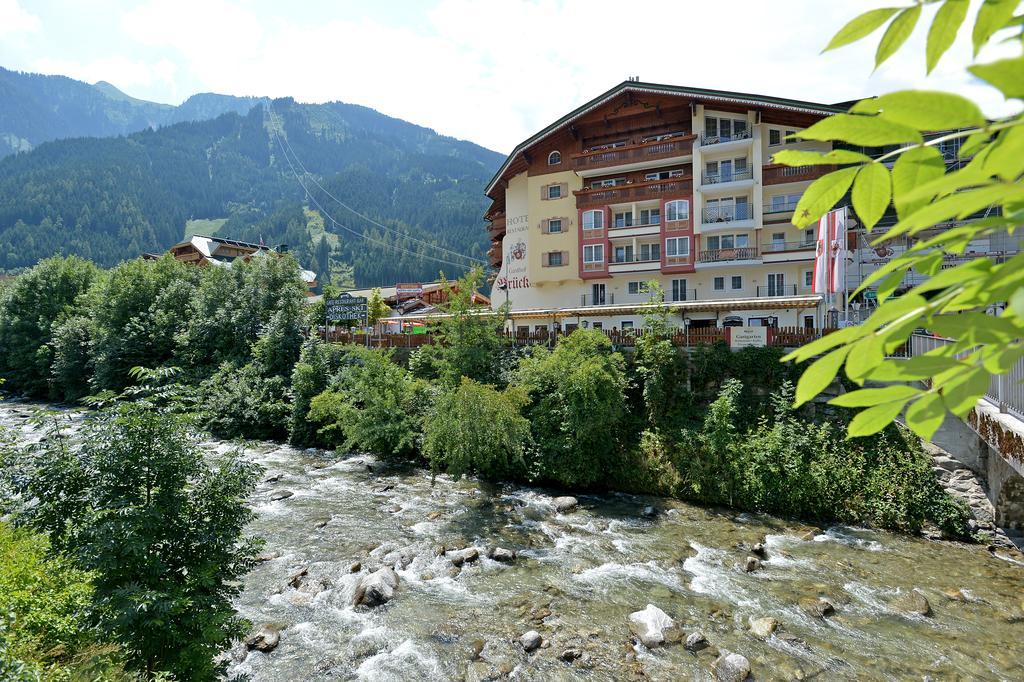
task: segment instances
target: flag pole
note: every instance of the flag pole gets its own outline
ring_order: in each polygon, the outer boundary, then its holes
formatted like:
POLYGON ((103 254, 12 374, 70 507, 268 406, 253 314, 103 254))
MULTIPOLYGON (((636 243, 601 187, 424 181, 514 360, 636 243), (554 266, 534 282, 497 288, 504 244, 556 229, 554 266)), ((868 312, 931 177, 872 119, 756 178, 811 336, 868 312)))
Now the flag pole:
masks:
POLYGON ((847 249, 849 241, 848 234, 850 229, 849 216, 849 205, 843 206, 844 214, 844 231, 842 248, 843 260, 843 281, 844 319, 848 326, 849 322, 848 278, 846 270, 847 249))

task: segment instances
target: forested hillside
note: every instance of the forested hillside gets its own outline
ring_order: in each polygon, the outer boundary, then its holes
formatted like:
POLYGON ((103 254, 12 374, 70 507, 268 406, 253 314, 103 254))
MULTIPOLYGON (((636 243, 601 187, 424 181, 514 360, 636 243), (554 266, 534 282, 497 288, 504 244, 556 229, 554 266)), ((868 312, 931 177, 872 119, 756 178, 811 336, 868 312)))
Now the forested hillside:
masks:
MULTIPOLYGON (((485 207, 482 188, 500 162, 498 154, 468 142, 459 141, 363 107, 340 103, 301 105, 288 98, 252 108, 246 115, 226 114, 213 120, 183 123, 115 138, 83 138, 44 143, 31 152, 0 159, 0 270, 22 269, 51 254, 78 254, 106 266, 148 251, 159 251, 182 239, 186 221, 195 218, 229 218, 217 234, 289 246, 303 264, 329 276, 353 266, 357 285, 392 283, 398 280, 433 279, 442 267, 451 276, 464 270, 430 258, 466 262, 427 245, 435 243, 451 251, 482 258, 487 245, 480 219, 485 207), (386 230, 336 204, 324 190, 394 231, 386 230), (317 202, 344 227, 303 208, 316 208, 317 202), (313 195, 308 197, 292 170, 293 166, 313 195), (290 166, 281 148, 294 155, 290 166), (313 177, 304 176, 299 161, 313 177)), ((195 104, 196 108, 216 104, 203 95, 195 104)))
POLYGON ((0 157, 20 151, 28 151, 46 141, 75 137, 95 137, 120 135, 179 122, 208 120, 228 112, 246 114, 260 99, 255 97, 238 97, 205 93, 194 95, 179 106, 150 102, 130 97, 107 82, 89 84, 62 76, 15 72, 0 67, 0 157))

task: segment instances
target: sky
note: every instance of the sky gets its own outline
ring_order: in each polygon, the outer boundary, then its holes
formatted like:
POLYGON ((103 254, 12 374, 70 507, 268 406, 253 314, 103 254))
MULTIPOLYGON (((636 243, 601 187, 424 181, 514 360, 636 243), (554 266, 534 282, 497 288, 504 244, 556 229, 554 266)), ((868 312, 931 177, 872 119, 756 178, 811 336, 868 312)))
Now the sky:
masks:
MULTIPOLYGON (((991 117, 1018 110, 964 72, 971 55, 967 29, 930 78, 924 75, 924 37, 932 6, 902 52, 872 74, 873 53, 880 31, 861 44, 820 55, 833 33, 859 12, 881 6, 908 4, 910 0, 649 0, 361 0, 162 0, 118 1, 0 0, 0 66, 16 70, 65 75, 89 82, 107 80, 133 97, 176 104, 197 92, 291 97, 304 102, 342 101, 359 104, 507 154, 518 143, 571 110, 634 75, 645 81, 834 102, 911 87, 948 90, 976 98, 991 117)), ((981 60, 1009 54, 1009 45, 983 51, 981 60)))

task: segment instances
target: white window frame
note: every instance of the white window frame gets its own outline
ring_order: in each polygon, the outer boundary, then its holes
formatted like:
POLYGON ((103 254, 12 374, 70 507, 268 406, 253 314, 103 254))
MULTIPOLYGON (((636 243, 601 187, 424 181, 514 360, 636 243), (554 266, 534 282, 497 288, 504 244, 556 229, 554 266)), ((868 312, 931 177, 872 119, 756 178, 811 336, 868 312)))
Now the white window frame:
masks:
POLYGON ((649 262, 660 261, 661 255, 660 243, 643 243, 638 245, 638 260, 644 262, 649 262), (643 257, 645 246, 648 254, 648 258, 643 257), (658 253, 651 253, 656 251, 658 253))
POLYGON ((730 278, 730 289, 734 291, 743 289, 742 275, 731 275, 730 278), (739 286, 736 286, 736 282, 737 278, 739 281, 739 286))
POLYGON ((633 320, 623 320, 621 323, 621 331, 631 330, 635 328, 635 324, 633 320))
POLYGON ((604 216, 605 214, 603 210, 592 210, 583 212, 583 230, 595 230, 604 229, 604 216))
POLYGON ((725 276, 718 276, 713 278, 712 285, 713 291, 725 291, 725 276), (721 282, 721 286, 718 286, 719 282, 721 282))
POLYGON ((560 151, 556 150, 550 152, 548 156, 548 165, 557 165, 561 164, 562 159, 560 151))
POLYGON ((682 237, 669 237, 665 239, 665 253, 667 257, 689 257, 690 253, 690 239, 687 235, 682 237))
POLYGON ((584 245, 583 250, 584 263, 604 263, 604 244, 591 244, 589 245, 584 245))
POLYGON ((629 281, 627 284, 627 291, 629 295, 636 295, 649 294, 649 287, 648 282, 641 280, 629 281))
POLYGON ((613 212, 612 226, 617 228, 632 227, 634 224, 632 211, 613 212), (623 218, 622 225, 619 224, 619 217, 623 218))
POLYGON ((547 196, 548 200, 556 200, 562 198, 561 189, 561 185, 559 184, 548 185, 547 192, 547 196))
POLYGON ((553 251, 548 253, 548 267, 559 267, 564 265, 562 258, 562 251, 553 251), (557 263, 553 261, 553 257, 557 255, 557 263))
POLYGON ((548 233, 553 233, 557 234, 562 232, 562 223, 561 219, 549 219, 548 224, 548 233), (557 226, 557 229, 554 227, 557 226))
POLYGON ((782 130, 773 128, 769 130, 769 146, 781 146, 783 142, 782 130), (778 142, 771 142, 773 134, 778 135, 778 142))
POLYGON ((661 213, 660 208, 647 208, 645 209, 640 209, 638 219, 640 222, 636 225, 659 225, 661 222, 661 213), (652 222, 651 220, 652 216, 657 219, 652 222), (644 216, 645 212, 647 214, 647 218, 645 221, 644 216))
POLYGON ((813 287, 813 270, 809 269, 804 271, 803 272, 803 279, 805 288, 809 288, 813 287))
POLYGON ((683 199, 679 199, 666 202, 664 209, 665 221, 678 221, 689 220, 689 200, 683 199), (683 216, 680 215, 680 208, 683 208, 683 216), (674 211, 676 218, 670 217, 674 211))

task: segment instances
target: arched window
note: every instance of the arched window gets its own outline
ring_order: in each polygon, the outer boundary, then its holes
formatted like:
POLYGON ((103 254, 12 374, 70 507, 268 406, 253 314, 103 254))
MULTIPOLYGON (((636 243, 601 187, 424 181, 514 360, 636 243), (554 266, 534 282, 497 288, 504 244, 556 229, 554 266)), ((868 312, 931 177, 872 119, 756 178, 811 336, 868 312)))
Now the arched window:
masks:
POLYGON ((559 151, 552 151, 548 157, 548 165, 556 165, 560 164, 562 159, 561 155, 559 151))
POLYGON ((667 221, 689 220, 689 200, 675 200, 665 203, 665 215, 667 221))

